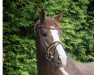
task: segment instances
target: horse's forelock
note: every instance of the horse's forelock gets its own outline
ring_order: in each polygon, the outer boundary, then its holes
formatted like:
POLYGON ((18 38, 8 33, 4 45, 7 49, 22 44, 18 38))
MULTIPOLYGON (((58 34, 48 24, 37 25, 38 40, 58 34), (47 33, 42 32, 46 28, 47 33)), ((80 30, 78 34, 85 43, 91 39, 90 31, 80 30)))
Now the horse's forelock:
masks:
POLYGON ((42 24, 41 24, 39 19, 34 26, 34 31, 35 31, 38 25, 43 25, 48 27, 53 26, 58 27, 56 28, 61 28, 60 23, 58 22, 53 18, 49 17, 45 17, 44 23, 42 24))
POLYGON ((47 27, 53 26, 61 28, 60 23, 58 22, 53 18, 49 17, 45 17, 44 24, 42 25, 47 26, 49 26, 47 27))

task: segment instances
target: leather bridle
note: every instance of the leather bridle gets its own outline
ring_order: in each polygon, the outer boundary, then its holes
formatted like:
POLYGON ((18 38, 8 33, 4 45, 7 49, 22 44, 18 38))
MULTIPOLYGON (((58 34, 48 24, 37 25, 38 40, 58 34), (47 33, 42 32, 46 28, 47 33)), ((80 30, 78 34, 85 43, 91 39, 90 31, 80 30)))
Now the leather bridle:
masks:
POLYGON ((47 47, 45 44, 45 40, 42 39, 45 37, 43 37, 41 32, 42 28, 47 28, 53 30, 58 30, 59 29, 60 31, 60 28, 54 27, 56 28, 52 28, 47 26, 40 25, 39 27, 39 24, 36 28, 37 33, 38 32, 42 46, 44 49, 46 53, 46 59, 52 62, 58 63, 59 64, 61 62, 54 60, 54 56, 56 48, 57 45, 61 44, 61 45, 63 44, 59 41, 56 41, 51 44, 47 47), (53 46, 55 46, 54 52, 53 53, 50 51, 53 46))

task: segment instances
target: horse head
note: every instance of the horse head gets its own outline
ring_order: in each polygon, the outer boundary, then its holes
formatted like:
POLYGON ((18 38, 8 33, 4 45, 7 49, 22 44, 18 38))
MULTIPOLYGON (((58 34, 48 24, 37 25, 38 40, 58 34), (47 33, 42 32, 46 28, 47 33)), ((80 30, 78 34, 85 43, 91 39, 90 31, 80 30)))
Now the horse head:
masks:
POLYGON ((60 14, 54 17, 55 18, 48 17, 46 16, 44 10, 41 10, 40 14, 40 18, 38 23, 35 29, 37 33, 37 37, 38 36, 40 37, 36 39, 40 39, 41 43, 40 43, 45 51, 46 60, 47 58, 48 60, 56 63, 57 64, 58 64, 62 63, 64 67, 65 65, 66 67, 67 61, 67 57, 62 45, 61 41, 61 37, 62 31, 61 30, 60 21, 62 17, 62 14, 60 14))

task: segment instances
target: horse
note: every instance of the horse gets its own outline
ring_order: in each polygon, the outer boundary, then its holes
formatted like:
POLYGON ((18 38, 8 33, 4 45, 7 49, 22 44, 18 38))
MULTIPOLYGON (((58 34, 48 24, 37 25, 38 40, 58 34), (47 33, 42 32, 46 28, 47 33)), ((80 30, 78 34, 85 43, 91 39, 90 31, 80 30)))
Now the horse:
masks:
POLYGON ((94 63, 79 63, 75 61, 70 57, 67 55, 63 47, 61 40, 62 31, 61 30, 60 20, 62 19, 62 15, 64 14, 60 14, 54 17, 47 17, 45 14, 44 10, 41 10, 40 13, 40 17, 38 21, 36 23, 34 27, 35 33, 36 42, 36 46, 37 52, 36 50, 37 56, 37 61, 38 75, 94 75, 94 63))

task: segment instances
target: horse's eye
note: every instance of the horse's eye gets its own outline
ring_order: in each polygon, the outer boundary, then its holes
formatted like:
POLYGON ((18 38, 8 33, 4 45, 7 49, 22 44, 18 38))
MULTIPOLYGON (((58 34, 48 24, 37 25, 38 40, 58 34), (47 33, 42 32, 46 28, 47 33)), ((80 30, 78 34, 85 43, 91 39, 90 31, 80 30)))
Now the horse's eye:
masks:
POLYGON ((47 35, 47 33, 46 32, 42 32, 42 34, 45 38, 47 35))

